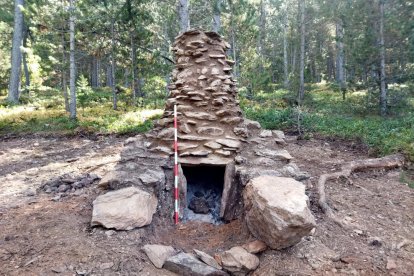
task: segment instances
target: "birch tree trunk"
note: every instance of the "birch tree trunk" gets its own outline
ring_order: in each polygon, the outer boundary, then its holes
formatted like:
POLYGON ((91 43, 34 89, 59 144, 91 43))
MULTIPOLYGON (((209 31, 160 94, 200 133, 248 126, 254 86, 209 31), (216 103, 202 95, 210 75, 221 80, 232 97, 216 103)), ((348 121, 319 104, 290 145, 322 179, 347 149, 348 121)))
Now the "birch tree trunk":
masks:
POLYGON ((178 9, 180 25, 180 33, 182 33, 188 30, 189 30, 190 26, 189 15, 189 4, 188 0, 179 0, 178 5, 178 9))
POLYGON ((111 26, 111 79, 113 98, 113 109, 116 110, 117 110, 117 96, 116 89, 115 70, 115 36, 114 29, 115 19, 112 19, 111 26))
POLYGON ((287 37, 288 21, 287 4, 285 0, 284 7, 284 12, 283 33, 283 50, 284 70, 284 87, 287 89, 289 86, 289 81, 288 62, 288 56, 287 52, 288 44, 287 37))
POLYGON ((19 94, 21 67, 22 55, 21 50, 23 34, 23 18, 22 9, 24 5, 24 0, 15 0, 14 22, 13 40, 12 44, 11 63, 11 72, 9 86, 8 101, 15 104, 19 103, 19 94))
POLYGON ((221 29, 221 16, 222 0, 215 0, 213 5, 213 25, 212 27, 213 31, 219 33, 221 29))
POLYGON ((380 41, 380 112, 381 116, 385 116, 387 113, 387 94, 386 85, 385 64, 385 54, 384 33, 384 0, 380 0, 379 4, 380 12, 380 23, 379 29, 380 41))
POLYGON ((74 4, 74 0, 70 0, 70 17, 69 21, 70 43, 70 117, 72 120, 76 120, 77 116, 76 111, 77 113, 76 106, 76 84, 75 86, 76 79, 76 75, 75 52, 75 25, 74 4))
POLYGON ((299 105, 301 105, 303 101, 304 95, 304 71, 305 49, 305 0, 299 0, 300 20, 300 58, 299 83, 298 100, 297 100, 299 105))

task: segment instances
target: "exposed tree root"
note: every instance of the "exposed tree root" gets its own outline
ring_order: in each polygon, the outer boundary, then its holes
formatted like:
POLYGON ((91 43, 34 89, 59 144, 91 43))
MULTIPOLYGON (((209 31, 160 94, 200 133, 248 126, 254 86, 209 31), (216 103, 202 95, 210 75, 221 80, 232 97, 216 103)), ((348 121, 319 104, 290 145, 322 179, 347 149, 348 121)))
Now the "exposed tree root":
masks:
POLYGON ((328 180, 337 179, 341 177, 344 177, 348 179, 352 172, 364 170, 369 169, 382 168, 386 169, 398 167, 402 166, 405 160, 403 155, 399 154, 394 154, 396 155, 391 155, 381 158, 361 160, 352 161, 343 165, 341 168, 341 171, 321 175, 318 181, 317 186, 319 197, 318 203, 322 210, 326 215, 329 218, 339 225, 339 226, 344 227, 343 222, 337 218, 332 209, 327 203, 326 200, 325 185, 328 180))

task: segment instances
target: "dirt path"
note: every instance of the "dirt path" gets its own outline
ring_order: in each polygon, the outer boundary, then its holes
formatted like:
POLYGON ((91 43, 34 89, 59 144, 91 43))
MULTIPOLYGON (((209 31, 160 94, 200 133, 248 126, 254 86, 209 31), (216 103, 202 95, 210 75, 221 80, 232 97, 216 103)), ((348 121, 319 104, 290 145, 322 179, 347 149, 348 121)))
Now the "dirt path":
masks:
MULTIPOLYGON (((89 226, 92 202, 101 191, 92 186, 62 198, 36 191, 46 181, 66 173, 78 175, 88 172, 93 172, 102 176, 116 165, 125 138, 102 136, 92 140, 81 138, 31 138, 11 139, 0 142, 0 271, 2 275, 52 275, 56 273, 67 275, 171 275, 169 271, 155 269, 140 249, 144 244, 154 242, 172 245, 186 251, 196 248, 211 253, 242 244, 251 238, 240 221, 216 227, 200 223, 187 224, 176 229, 155 224, 148 227, 127 232, 117 232, 89 226)), ((342 180, 328 183, 327 195, 330 203, 337 211, 338 216, 346 221, 351 230, 345 230, 326 220, 315 203, 315 184, 320 174, 338 169, 343 162, 356 159, 366 158, 366 150, 357 144, 319 140, 291 142, 287 148, 302 169, 311 173, 312 177, 307 183, 312 209, 318 224, 315 233, 296 246, 282 251, 267 250, 260 257, 261 263, 255 275, 414 275, 414 190, 400 183, 398 170, 357 173, 352 176, 352 183, 342 180)))

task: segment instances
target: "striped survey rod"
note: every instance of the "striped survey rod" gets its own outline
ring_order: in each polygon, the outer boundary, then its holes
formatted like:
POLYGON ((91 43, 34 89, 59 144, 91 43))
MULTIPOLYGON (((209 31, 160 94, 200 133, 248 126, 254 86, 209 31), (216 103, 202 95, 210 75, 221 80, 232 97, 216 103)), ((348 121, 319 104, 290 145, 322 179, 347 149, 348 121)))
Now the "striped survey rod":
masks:
POLYGON ((177 107, 178 106, 174 105, 174 207, 175 205, 174 214, 175 224, 178 224, 179 218, 179 207, 178 200, 179 200, 178 183, 178 136, 177 115, 177 107))

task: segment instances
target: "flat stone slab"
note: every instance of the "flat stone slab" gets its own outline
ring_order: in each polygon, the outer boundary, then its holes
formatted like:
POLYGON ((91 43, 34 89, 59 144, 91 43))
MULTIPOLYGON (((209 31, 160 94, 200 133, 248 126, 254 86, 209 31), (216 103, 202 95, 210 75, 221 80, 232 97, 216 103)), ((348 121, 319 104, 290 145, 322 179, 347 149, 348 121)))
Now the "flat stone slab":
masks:
POLYGON ((180 275, 197 276, 213 276, 228 275, 224 272, 205 264, 196 258, 192 255, 185 253, 180 253, 167 259, 163 267, 163 268, 178 274, 180 275))
POLYGON ((155 196, 151 194, 134 187, 130 187, 110 192, 99 196, 93 201, 93 209, 91 226, 101 225, 106 228, 114 228, 118 230, 129 230, 147 225, 151 223, 153 214, 156 212, 157 200, 155 196))
POLYGON ((146 254, 155 267, 160 268, 164 265, 165 261, 172 256, 173 256, 178 253, 173 247, 155 244, 151 245, 147 245, 143 246, 143 250, 146 254))

